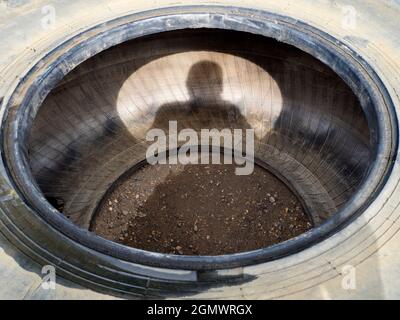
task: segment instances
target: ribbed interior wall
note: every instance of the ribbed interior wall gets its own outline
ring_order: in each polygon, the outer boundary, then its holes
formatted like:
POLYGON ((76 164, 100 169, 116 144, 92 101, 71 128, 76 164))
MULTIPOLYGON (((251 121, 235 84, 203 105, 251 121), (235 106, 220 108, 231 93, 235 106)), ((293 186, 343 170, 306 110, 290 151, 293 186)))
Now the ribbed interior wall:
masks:
POLYGON ((168 129, 168 120, 178 120, 178 129, 191 128, 198 130, 205 128, 253 128, 255 132, 255 156, 290 185, 304 201, 316 224, 328 218, 348 201, 363 179, 372 161, 373 147, 369 142, 369 129, 360 104, 346 84, 328 67, 304 52, 271 39, 244 33, 215 30, 189 30, 162 34, 127 42, 102 52, 78 66, 50 93, 39 110, 29 137, 29 159, 31 168, 38 184, 46 197, 53 203, 63 203, 63 213, 81 227, 87 228, 97 205, 111 184, 130 168, 144 159, 149 142, 145 140, 146 132, 152 128, 168 129))

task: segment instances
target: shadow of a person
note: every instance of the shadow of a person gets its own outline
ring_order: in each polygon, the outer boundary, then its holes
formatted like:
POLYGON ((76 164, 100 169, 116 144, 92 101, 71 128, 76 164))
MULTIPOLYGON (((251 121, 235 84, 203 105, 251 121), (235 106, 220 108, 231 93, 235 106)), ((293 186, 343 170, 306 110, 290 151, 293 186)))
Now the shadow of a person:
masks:
POLYGON ((223 75, 222 68, 215 62, 205 60, 196 63, 191 67, 185 84, 189 94, 189 101, 178 101, 162 105, 158 108, 151 128, 156 128, 164 130, 168 129, 169 121, 177 121, 177 127, 178 131, 182 129, 189 128, 193 129, 198 132, 202 129, 247 129, 251 128, 237 106, 222 98, 223 86, 223 75))

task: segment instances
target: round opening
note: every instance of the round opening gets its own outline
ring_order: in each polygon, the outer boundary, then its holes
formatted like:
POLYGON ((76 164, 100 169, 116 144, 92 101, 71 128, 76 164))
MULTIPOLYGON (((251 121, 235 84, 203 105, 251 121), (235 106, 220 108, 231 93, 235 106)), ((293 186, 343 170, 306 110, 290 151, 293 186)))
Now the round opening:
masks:
MULTIPOLYGON (((375 103, 378 99, 372 89, 373 83, 360 68, 349 63, 351 56, 337 56, 328 42, 318 47, 298 35, 294 44, 318 57, 313 56, 293 46, 262 35, 240 31, 206 28, 169 31, 134 38, 103 51, 98 47, 90 51, 91 43, 53 65, 54 74, 45 73, 36 87, 20 106, 6 117, 9 133, 5 143, 8 153, 8 168, 24 198, 49 223, 82 244, 119 258, 161 266, 205 269, 237 266, 271 259, 295 252, 330 235, 359 213, 373 198, 386 172, 392 141, 382 126, 388 117, 385 107, 375 103), (178 132, 188 127, 200 135, 202 129, 242 129, 241 145, 247 148, 246 129, 251 129, 254 134, 254 170, 248 175, 235 175, 235 165, 176 165, 170 161, 182 145, 178 144, 176 150, 166 148, 167 170, 160 164, 153 166, 146 165, 146 155, 152 143, 146 137, 150 129, 161 129, 170 137, 171 121, 176 121, 178 132), (193 201, 185 202, 192 217, 188 224, 192 235, 200 233, 196 216, 201 220, 205 212, 218 215, 222 207, 227 212, 223 219, 233 216, 242 234, 239 244, 256 233, 258 240, 265 238, 274 222, 263 209, 272 212, 277 221, 287 214, 287 219, 275 226, 278 237, 270 243, 260 241, 242 249, 228 246, 218 251, 185 250, 185 243, 170 242, 166 251, 137 246, 132 239, 134 234, 144 230, 156 239, 151 228, 167 228, 161 222, 176 218, 173 203, 178 207, 188 196, 200 202, 212 199, 204 209, 189 208, 193 201), (233 215, 221 201, 222 194, 218 182, 230 188, 233 215), (123 225, 111 238, 97 226, 110 222, 123 225), (130 196, 133 213, 123 208, 120 202, 130 196), (144 203, 134 200, 145 194, 147 210, 136 210, 144 203), (161 219, 164 196, 171 206, 161 219), (161 218, 149 226, 144 220, 161 218), (254 215, 245 220, 246 208, 254 215), (244 221, 248 221, 249 228, 243 228, 244 221), (204 194, 194 198, 203 188, 204 194), (105 239, 86 231, 94 231, 105 239), (335 72, 320 60, 330 64, 335 72), (212 179, 215 186, 207 186, 212 179), (161 252, 150 253, 139 249, 161 252), (196 257, 180 256, 201 254, 196 257), (172 198, 167 191, 175 192, 172 198), (244 191, 246 198, 239 198, 244 191)), ((210 233, 205 233, 198 237, 203 242, 225 231, 223 223, 210 233)), ((227 229, 233 240, 238 229, 227 229)), ((209 220, 204 226, 215 227, 216 220, 209 220)), ((102 40, 97 38, 95 43, 102 48, 102 40)))
POLYGON ((47 96, 34 119, 27 146, 29 164, 36 182, 44 196, 77 226, 87 229, 94 223, 93 231, 112 240, 129 244, 132 237, 146 250, 148 241, 167 247, 210 246, 214 250, 202 252, 213 253, 222 240, 229 252, 252 239, 267 238, 271 232, 278 235, 274 242, 289 239, 283 235, 290 224, 305 223, 301 221, 281 220, 287 207, 293 217, 299 200, 292 204, 291 193, 279 192, 281 181, 269 179, 258 170, 246 175, 236 175, 229 165, 222 166, 224 175, 212 164, 196 169, 188 165, 183 173, 170 159, 142 173, 143 177, 133 175, 111 195, 103 196, 114 182, 122 175, 144 161, 153 142, 146 139, 151 129, 161 129, 167 137, 172 136, 170 121, 176 121, 178 135, 184 129, 193 129, 200 136, 203 129, 254 129, 254 158, 284 179, 305 205, 313 225, 319 225, 340 209, 356 191, 372 163, 375 146, 370 144, 370 132, 362 107, 351 90, 332 70, 301 50, 264 37, 240 32, 202 29, 159 34, 130 41, 104 51, 81 64, 65 77, 47 96), (159 179, 167 169, 170 182, 163 186, 159 179), (271 209, 269 204, 274 194, 280 206, 271 209), (142 187, 153 182, 155 188, 140 192, 142 187), (243 230, 225 222, 233 218, 243 230), (100 214, 95 217, 96 209, 103 198, 100 214), (184 224, 176 229, 168 220, 184 224), (247 203, 268 201, 257 207, 247 203), (254 228, 253 223, 263 223, 259 230, 254 228), (213 219, 212 215, 222 216, 220 220, 213 219), (272 229, 275 222, 280 232, 272 229), (143 182, 132 185, 138 178, 143 182), (224 185, 212 186, 213 181, 224 185), (256 192, 259 186, 263 187, 260 193, 256 192))

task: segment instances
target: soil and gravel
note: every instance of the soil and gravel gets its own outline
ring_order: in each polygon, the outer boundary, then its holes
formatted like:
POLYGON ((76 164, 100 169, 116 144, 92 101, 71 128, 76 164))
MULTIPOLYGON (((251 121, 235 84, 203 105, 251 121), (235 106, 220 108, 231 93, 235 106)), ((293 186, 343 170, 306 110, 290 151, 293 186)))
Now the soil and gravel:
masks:
POLYGON ((165 165, 160 164, 152 166, 148 165, 119 181, 103 200, 92 223, 91 231, 107 239, 133 247, 156 252, 185 255, 220 255, 257 249, 287 240, 309 230, 312 225, 296 196, 278 179, 266 170, 257 166, 252 174, 247 176, 235 175, 235 165, 165 165))

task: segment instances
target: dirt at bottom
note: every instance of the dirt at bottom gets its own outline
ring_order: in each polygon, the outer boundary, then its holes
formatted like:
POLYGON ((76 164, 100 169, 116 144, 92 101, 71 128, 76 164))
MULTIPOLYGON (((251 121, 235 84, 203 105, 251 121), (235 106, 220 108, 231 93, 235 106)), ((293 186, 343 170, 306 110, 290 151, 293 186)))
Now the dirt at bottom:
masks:
POLYGON ((149 165, 120 180, 102 202, 92 223, 91 231, 105 238, 128 246, 156 252, 185 255, 216 255, 229 254, 263 248, 289 239, 307 231, 313 226, 296 197, 285 184, 263 168, 256 166, 252 174, 245 176, 235 175, 235 165, 167 165, 159 164, 153 166, 149 165))

